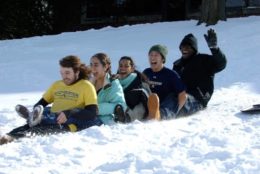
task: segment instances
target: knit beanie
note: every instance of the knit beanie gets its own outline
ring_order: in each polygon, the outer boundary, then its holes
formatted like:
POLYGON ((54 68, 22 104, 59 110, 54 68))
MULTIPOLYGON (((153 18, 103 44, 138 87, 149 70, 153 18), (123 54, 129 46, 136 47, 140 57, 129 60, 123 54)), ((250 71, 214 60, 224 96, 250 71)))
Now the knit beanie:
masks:
POLYGON ((150 52, 154 51, 159 52, 164 60, 164 64, 165 63, 167 54, 168 54, 168 51, 166 46, 157 44, 158 45, 154 45, 150 48, 149 53, 150 55, 150 52))
POLYGON ((179 48, 181 48, 181 46, 186 45, 188 45, 192 47, 197 54, 198 48, 197 41, 196 37, 192 34, 191 33, 187 35, 186 35, 181 42, 179 48))

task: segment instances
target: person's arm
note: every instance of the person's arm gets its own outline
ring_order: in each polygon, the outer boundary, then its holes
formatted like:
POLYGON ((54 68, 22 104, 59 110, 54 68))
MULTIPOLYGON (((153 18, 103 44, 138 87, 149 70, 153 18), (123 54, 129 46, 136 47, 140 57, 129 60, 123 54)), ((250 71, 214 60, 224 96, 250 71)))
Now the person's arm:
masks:
POLYGON ((41 106, 46 107, 49 103, 45 100, 43 99, 45 98, 41 98, 34 106, 34 107, 38 105, 43 105, 41 106))
POLYGON ((92 120, 96 118, 98 114, 98 106, 94 104, 92 105, 85 106, 85 108, 83 109, 78 109, 78 108, 70 110, 63 111, 67 118, 67 119, 71 117, 81 120, 92 120))
POLYGON ((69 119, 67 118, 73 117, 80 120, 89 121, 93 120, 97 117, 98 109, 97 105, 89 105, 82 109, 77 108, 73 109, 64 111, 59 113, 57 117, 57 122, 58 124, 62 124, 66 122, 69 119))
POLYGON ((183 68, 183 64, 181 58, 177 60, 173 63, 173 65, 172 70, 176 71, 180 76, 181 74, 181 69, 183 68))
POLYGON ((226 66, 227 62, 226 57, 222 51, 221 52, 220 48, 211 48, 212 56, 213 56, 214 68, 215 72, 214 70, 215 73, 222 71, 226 66))
POLYGON ((214 73, 216 73, 222 70, 226 67, 226 63, 227 63, 226 57, 222 51, 220 49, 217 44, 217 36, 216 32, 212 29, 209 29, 206 35, 205 33, 204 36, 208 46, 210 49, 211 50, 213 59, 212 59, 214 70, 213 68, 214 73))
POLYGON ((119 104, 126 110, 126 103, 125 101, 123 89, 118 79, 115 80, 114 80, 110 83, 109 87, 104 87, 104 90, 100 92, 104 92, 105 95, 101 95, 104 97, 99 98, 99 104, 98 102, 99 111, 99 115, 102 115, 113 114, 115 106, 119 104))
POLYGON ((186 101, 186 92, 184 91, 178 94, 178 107, 179 105, 178 110, 178 111, 183 107, 186 101))
POLYGON ((43 95, 43 97, 33 106, 36 107, 38 105, 43 105, 41 106, 46 107, 47 105, 52 103, 53 101, 54 94, 53 96, 54 90, 59 82, 60 81, 57 81, 53 83, 47 90, 43 95))

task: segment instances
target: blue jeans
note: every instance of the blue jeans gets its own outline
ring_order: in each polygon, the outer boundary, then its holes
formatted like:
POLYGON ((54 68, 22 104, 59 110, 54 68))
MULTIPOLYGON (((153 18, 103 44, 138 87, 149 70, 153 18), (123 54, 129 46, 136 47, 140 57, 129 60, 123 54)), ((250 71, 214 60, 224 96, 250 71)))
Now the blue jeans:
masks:
POLYGON ((177 117, 190 115, 204 108, 194 97, 188 94, 187 95, 187 99, 183 107, 178 112, 178 97, 173 94, 171 94, 167 96, 164 101, 162 101, 160 105, 160 109, 161 119, 166 119, 164 120, 170 119, 177 118, 177 117))
MULTIPOLYGON (((62 125, 61 126, 72 124, 76 125, 78 131, 79 130, 86 129, 86 128, 97 125, 98 126, 102 125, 102 121, 98 118, 96 118, 93 120, 81 120, 71 117, 69 117, 67 121, 62 125)), ((50 107, 45 107, 43 113, 42 118, 41 125, 48 125, 52 124, 53 125, 57 125, 57 119, 58 115, 56 113, 52 113, 50 110, 50 107)))
POLYGON ((204 109, 206 107, 203 107, 203 105, 191 95, 189 93, 187 96, 187 99, 182 109, 180 110, 178 115, 181 116, 187 116, 204 109))
POLYGON ((171 94, 167 96, 160 104, 160 112, 161 118, 162 120, 166 120, 174 118, 176 118, 178 113, 177 114, 178 110, 178 101, 177 97, 173 94, 171 94))

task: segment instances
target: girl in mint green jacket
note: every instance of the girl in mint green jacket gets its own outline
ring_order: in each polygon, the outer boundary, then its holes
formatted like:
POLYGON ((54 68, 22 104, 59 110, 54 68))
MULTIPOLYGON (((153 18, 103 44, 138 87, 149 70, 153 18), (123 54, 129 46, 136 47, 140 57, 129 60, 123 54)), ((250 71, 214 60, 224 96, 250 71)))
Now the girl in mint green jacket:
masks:
POLYGON ((119 105, 123 108, 123 113, 125 111, 127 106, 125 101, 123 89, 118 79, 112 79, 111 76, 111 62, 109 58, 106 54, 102 53, 98 53, 91 57, 91 61, 90 65, 92 70, 92 76, 91 81, 95 87, 97 94, 98 99, 99 117, 105 125, 106 124, 110 124, 108 125, 115 123, 114 119, 115 107, 119 105))

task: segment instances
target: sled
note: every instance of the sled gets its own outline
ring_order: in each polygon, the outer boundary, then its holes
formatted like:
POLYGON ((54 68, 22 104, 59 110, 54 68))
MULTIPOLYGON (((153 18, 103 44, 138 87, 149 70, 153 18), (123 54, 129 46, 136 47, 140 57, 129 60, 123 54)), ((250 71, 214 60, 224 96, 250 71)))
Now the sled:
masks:
POLYGON ((241 110, 242 113, 255 114, 260 114, 260 104, 255 104, 251 107, 246 109, 241 110))

